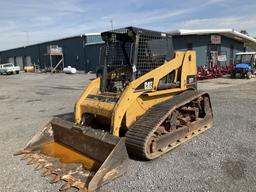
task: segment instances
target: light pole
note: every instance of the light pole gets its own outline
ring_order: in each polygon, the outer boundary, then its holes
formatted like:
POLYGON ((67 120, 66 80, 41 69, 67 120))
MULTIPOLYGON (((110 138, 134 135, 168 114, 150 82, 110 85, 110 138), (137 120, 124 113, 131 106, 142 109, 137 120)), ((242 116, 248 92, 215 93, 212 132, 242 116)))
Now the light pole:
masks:
POLYGON ((28 46, 30 44, 29 31, 24 31, 22 32, 26 33, 26 46, 28 46))
POLYGON ((111 28, 113 31, 113 19, 110 20, 111 28))

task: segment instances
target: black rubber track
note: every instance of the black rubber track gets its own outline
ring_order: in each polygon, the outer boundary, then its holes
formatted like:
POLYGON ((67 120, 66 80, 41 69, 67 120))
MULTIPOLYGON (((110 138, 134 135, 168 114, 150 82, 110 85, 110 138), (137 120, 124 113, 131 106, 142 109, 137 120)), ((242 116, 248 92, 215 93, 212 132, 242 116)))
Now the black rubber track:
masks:
POLYGON ((137 157, 143 159, 148 160, 153 158, 147 157, 145 152, 146 148, 146 143, 147 141, 158 127, 167 117, 173 110, 187 103, 188 103, 202 95, 209 94, 200 91, 192 90, 188 90, 177 95, 173 98, 162 103, 156 105, 152 107, 141 116, 128 130, 126 134, 126 145, 129 155, 137 157))

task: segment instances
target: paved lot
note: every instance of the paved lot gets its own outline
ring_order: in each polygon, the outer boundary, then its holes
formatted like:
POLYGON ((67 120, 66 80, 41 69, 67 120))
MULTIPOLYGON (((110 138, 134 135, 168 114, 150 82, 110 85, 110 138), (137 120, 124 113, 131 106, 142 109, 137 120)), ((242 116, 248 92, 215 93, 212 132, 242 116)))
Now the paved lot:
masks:
MULTIPOLYGON (((146 162, 131 160, 127 174, 104 186, 98 191, 102 192, 118 191, 256 191, 256 96, 256 79, 246 80, 233 80, 227 78, 223 79, 210 80, 199 82, 199 88, 210 91, 214 113, 214 127, 205 133, 182 145, 157 160, 146 162)), ((37 173, 33 173, 34 166, 27 166, 25 162, 11 155, 18 149, 22 148, 35 133, 55 115, 72 113, 74 104, 84 87, 94 75, 79 74, 75 75, 55 74, 21 74, 12 76, 0 76, 0 149, 1 153, 0 168, 0 191, 12 192, 17 191, 57 191, 61 183, 52 185, 47 182, 49 178, 43 178, 37 173)))

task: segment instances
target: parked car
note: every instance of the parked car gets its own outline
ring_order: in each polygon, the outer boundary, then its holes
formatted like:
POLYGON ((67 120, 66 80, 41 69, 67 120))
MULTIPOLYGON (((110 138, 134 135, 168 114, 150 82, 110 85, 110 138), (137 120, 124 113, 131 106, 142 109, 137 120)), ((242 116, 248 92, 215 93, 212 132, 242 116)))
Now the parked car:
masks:
POLYGON ((4 64, 0 64, 0 75, 7 74, 19 74, 20 70, 20 67, 18 66, 16 66, 12 63, 8 63, 4 64))

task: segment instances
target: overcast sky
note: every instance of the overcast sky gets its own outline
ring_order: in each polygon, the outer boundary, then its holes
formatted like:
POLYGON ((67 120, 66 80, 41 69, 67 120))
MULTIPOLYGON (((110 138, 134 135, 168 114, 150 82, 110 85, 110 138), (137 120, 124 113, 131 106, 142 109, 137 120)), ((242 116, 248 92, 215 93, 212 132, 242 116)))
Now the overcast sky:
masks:
POLYGON ((256 36, 256 0, 186 0, 182 1, 160 0, 128 0, 124 1, 118 0, 93 0, 6 0, 0 0, 0 50, 8 49, 26 45, 55 39, 90 32, 100 32, 111 28, 110 20, 113 20, 114 28, 129 26, 135 26, 164 31, 171 31, 177 29, 191 29, 214 28, 233 28, 239 31, 244 28, 251 36, 256 36))

